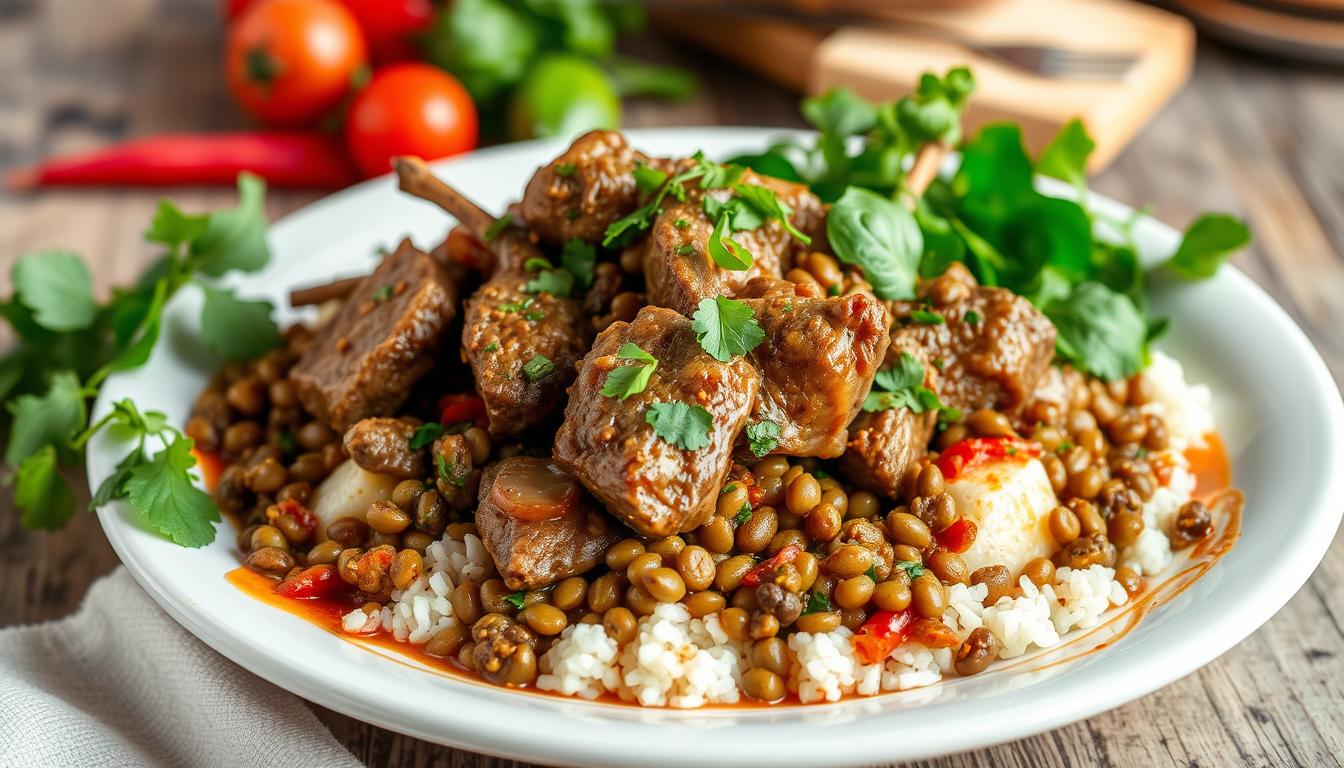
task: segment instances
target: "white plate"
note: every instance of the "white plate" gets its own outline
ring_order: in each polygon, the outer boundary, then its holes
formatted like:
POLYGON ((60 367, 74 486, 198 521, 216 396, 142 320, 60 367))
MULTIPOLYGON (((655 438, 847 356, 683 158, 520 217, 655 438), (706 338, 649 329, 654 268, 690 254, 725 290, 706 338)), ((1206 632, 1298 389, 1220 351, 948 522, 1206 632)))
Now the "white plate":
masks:
MULTIPOLYGON (((848 765, 918 758, 990 745, 1044 731, 1126 703, 1194 671, 1245 638, 1283 606, 1314 570, 1338 526, 1344 489, 1344 418, 1338 392, 1322 361, 1289 317, 1243 274, 1226 267, 1217 278, 1197 284, 1165 283, 1154 287, 1155 311, 1173 317, 1173 331, 1159 345, 1185 362, 1189 377, 1212 384, 1218 417, 1247 504, 1241 542, 1206 576, 1110 648, 1071 662, 1033 671, 997 671, 925 689, 821 706, 689 711, 650 710, 517 693, 434 673, 369 650, 247 596, 227 583, 224 575, 239 564, 230 529, 201 551, 180 548, 145 531, 123 504, 98 510, 106 535, 132 574, 165 610, 200 639, 247 669, 311 701, 386 728, 440 743, 523 760, 592 766, 713 764, 787 766, 848 765)), ((239 288, 282 305, 288 288, 361 272, 372 266, 374 248, 408 234, 423 248, 441 241, 448 224, 435 208, 396 192, 391 178, 381 178, 331 196, 279 222, 270 230, 275 259, 265 271, 238 281, 239 288)), ((95 408, 99 415, 122 396, 164 411, 179 425, 214 367, 191 335, 200 295, 184 292, 170 306, 164 339, 145 368, 109 379, 95 408)), ((437 172, 495 211, 517 196, 532 170, 561 149, 554 143, 513 144, 438 164, 437 172)), ((765 146, 779 131, 715 128, 631 131, 632 143, 655 154, 684 155, 701 148, 714 158, 765 146)), ((88 477, 94 487, 110 473, 122 450, 102 436, 88 447, 88 477)), ((1145 219, 1136 230, 1147 257, 1172 251, 1179 236, 1162 223, 1145 219)), ((1099 199, 1097 206, 1119 220, 1131 209, 1099 199)))

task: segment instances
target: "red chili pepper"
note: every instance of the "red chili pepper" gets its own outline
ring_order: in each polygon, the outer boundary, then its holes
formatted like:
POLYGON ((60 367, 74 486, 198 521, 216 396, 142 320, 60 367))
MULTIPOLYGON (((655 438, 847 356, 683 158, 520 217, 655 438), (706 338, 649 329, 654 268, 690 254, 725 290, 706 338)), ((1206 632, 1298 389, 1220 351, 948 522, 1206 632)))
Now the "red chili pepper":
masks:
POLYGON ((914 621, 913 611, 908 608, 899 612, 889 611, 877 611, 862 626, 853 639, 854 652, 863 664, 875 664, 887 656, 909 637, 914 621))
POLYGON ((992 438, 969 438, 956 443, 941 453, 935 463, 941 471, 945 479, 952 480, 971 467, 1012 456, 1040 457, 1042 448, 1039 444, 1011 437, 994 437, 992 438))
POLYGON ((763 487, 753 484, 747 486, 747 495, 749 504, 754 508, 761 504, 764 498, 765 493, 763 487))
POLYGON ((322 564, 309 567, 283 580, 276 588, 276 594, 293 599, 304 599, 321 598, 348 591, 352 586, 340 579, 335 564, 322 564))
POLYGON ((269 507, 267 511, 267 519, 273 523, 280 514, 288 514, 305 528, 310 536, 316 532, 317 526, 317 518, 309 509, 299 502, 291 498, 283 500, 269 507))
POLYGON ((942 548, 958 554, 966 552, 974 543, 978 530, 974 522, 966 518, 962 517, 943 530, 936 533, 935 537, 938 543, 942 548))
POLYGON ((484 401, 477 394, 448 394, 439 400, 440 418, 441 423, 447 425, 465 422, 472 422, 477 426, 484 429, 488 426, 484 401))
POLYGON ((802 547, 796 544, 791 544, 784 547, 773 556, 763 561, 745 574, 741 582, 744 586, 753 587, 758 586, 771 573, 779 566, 793 561, 803 551, 802 547))
POLYGON ((164 135, 141 138, 86 153, 50 158, 36 166, 16 171, 8 177, 8 186, 16 190, 58 185, 124 185, 147 186, 212 184, 233 185, 240 172, 252 172, 276 187, 307 188, 342 188, 358 180, 340 142, 333 137, 307 132, 239 132, 203 135, 164 135))

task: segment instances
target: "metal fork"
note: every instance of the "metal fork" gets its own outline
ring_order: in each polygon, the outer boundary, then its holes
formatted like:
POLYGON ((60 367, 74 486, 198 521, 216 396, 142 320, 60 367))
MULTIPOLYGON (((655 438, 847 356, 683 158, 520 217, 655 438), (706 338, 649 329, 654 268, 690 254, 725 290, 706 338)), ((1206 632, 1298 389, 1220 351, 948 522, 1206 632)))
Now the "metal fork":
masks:
POLYGON ((879 19, 848 13, 816 13, 792 7, 755 2, 723 3, 710 0, 645 0, 646 7, 683 14, 720 15, 794 21, 831 28, 845 26, 886 29, 919 35, 955 44, 970 51, 1041 77, 1056 79, 1097 80, 1120 80, 1139 58, 1136 53, 1124 51, 1093 51, 1042 43, 1022 42, 992 42, 970 39, 940 24, 920 21, 888 18, 879 19))

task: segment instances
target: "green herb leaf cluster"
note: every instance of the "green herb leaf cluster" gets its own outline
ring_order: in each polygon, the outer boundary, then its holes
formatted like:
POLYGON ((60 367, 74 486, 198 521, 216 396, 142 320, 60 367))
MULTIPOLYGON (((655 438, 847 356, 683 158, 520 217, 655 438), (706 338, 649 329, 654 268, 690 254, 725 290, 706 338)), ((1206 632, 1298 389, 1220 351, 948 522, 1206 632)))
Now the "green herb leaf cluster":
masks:
POLYGON ((675 402, 655 402, 650 405, 645 418, 652 427, 656 436, 683 450, 696 451, 709 446, 711 441, 710 436, 713 424, 712 416, 704 407, 675 402))
POLYGON ((692 317, 692 328, 702 349, 720 362, 726 362, 735 357, 748 354, 765 339, 764 331, 757 322, 753 310, 745 302, 734 300, 720 295, 712 299, 707 298, 700 301, 692 317))
POLYGON ((902 352, 891 367, 878 371, 874 379, 873 387, 862 406, 863 411, 873 412, 906 408, 916 414, 941 410, 943 406, 937 395, 924 385, 926 370, 916 357, 907 352, 902 352))
POLYGON ((616 358, 627 363, 610 371, 600 391, 601 395, 623 400, 644 390, 658 365, 657 359, 635 344, 626 341, 618 350, 616 358))
POLYGON ((150 528, 180 544, 197 548, 212 540, 219 515, 209 497, 193 485, 192 441, 168 426, 162 413, 139 410, 134 402, 123 400, 90 426, 88 404, 108 375, 144 365, 159 339, 165 306, 181 289, 192 285, 203 293, 199 341, 225 359, 251 359, 280 344, 281 336, 272 321, 269 302, 242 299, 213 280, 234 271, 256 271, 270 258, 265 237, 264 182, 246 173, 238 177, 239 205, 209 214, 188 214, 167 200, 161 201, 143 237, 164 250, 134 286, 115 288, 105 302, 94 298, 89 270, 76 255, 63 251, 45 251, 22 256, 13 267, 14 294, 0 304, 0 312, 19 341, 0 361, 0 393, 10 417, 5 462, 13 473, 14 500, 27 527, 58 529, 74 512, 75 496, 60 469, 80 463, 84 446, 95 433, 107 427, 134 444, 109 479, 93 492, 94 506, 125 498, 150 528))
POLYGON ((748 441, 749 450, 757 457, 762 457, 774 450, 778 445, 781 434, 781 429, 779 424, 773 421, 765 420, 747 425, 745 430, 748 441))

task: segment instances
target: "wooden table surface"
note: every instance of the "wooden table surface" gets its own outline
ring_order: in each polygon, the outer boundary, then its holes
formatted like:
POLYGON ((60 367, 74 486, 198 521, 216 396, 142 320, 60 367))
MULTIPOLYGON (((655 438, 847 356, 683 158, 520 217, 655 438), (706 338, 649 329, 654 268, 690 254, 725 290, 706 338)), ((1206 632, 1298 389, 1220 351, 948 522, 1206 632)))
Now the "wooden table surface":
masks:
MULTIPOLYGON (((1344 74, 1249 57, 1205 44, 1191 84, 1098 180, 1098 190, 1135 205, 1150 204, 1163 219, 1182 227, 1204 209, 1228 210, 1248 217, 1258 242, 1234 261, 1290 312, 1323 354, 1338 382, 1344 375, 1344 218, 1344 74)), ((1269 624, 1204 669, 1139 701, 1057 731, 978 752, 918 763, 931 766, 1257 766, 1338 764, 1344 749, 1344 547, 1337 540, 1313 578, 1269 624)), ((88 147, 130 135, 228 128, 243 124, 223 92, 218 72, 220 33, 213 0, 118 0, 98 3, 94 14, 85 0, 0 0, 0 117, 0 172, 34 160, 46 153, 88 147)), ((0 275, 21 252, 48 247, 70 248, 90 258, 100 289, 132 279, 151 254, 140 240, 159 191, 88 191, 0 197, 0 275)), ((80 515, 60 534, 25 532, 7 498, 0 510, 0 626, 55 619, 74 610, 92 581, 115 567, 118 561, 92 515, 80 515)), ((636 103, 627 108, 628 126, 730 124, 798 126, 795 96, 698 58, 682 46, 655 39, 640 41, 637 51, 698 69, 706 76, 700 96, 685 104, 636 103)), ((505 766, 506 761, 446 749, 320 710, 320 717, 355 755, 370 765, 505 766)), ((182 189, 171 194, 189 210, 227 204, 230 193, 182 189)), ((273 193, 270 212, 277 217, 312 200, 311 194, 273 193)), ((4 276, 0 295, 11 290, 4 276)))

